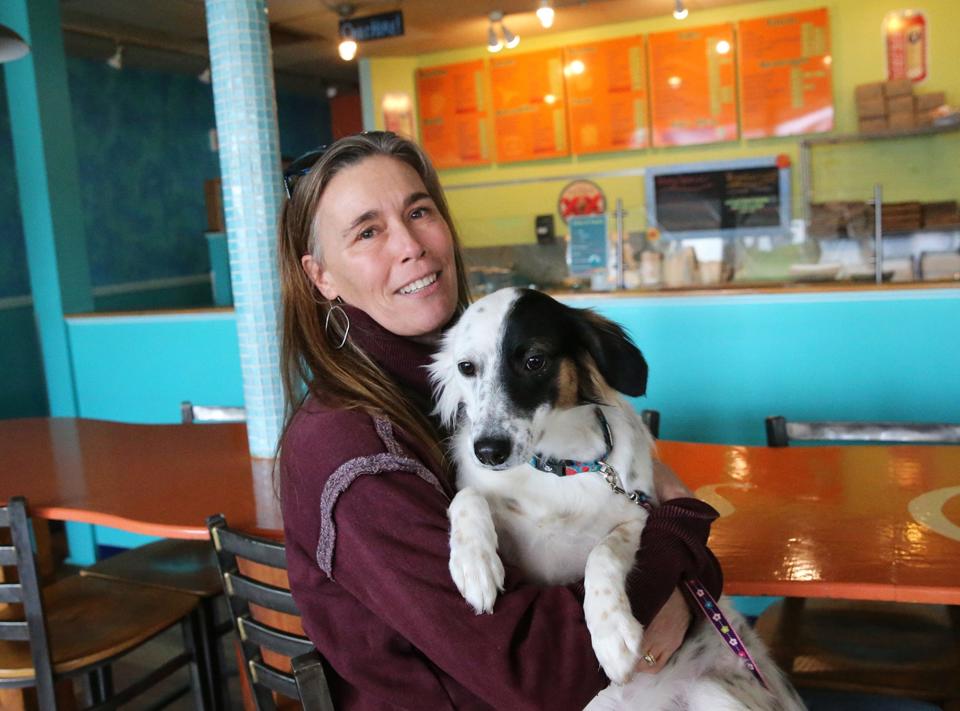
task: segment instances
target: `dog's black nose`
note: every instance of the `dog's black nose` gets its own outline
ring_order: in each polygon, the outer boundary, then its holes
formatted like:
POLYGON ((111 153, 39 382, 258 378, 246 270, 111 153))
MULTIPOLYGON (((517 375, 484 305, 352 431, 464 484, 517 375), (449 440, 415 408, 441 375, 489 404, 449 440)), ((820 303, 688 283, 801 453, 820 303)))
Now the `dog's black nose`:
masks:
POLYGON ((511 449, 511 442, 508 438, 489 437, 476 440, 474 444, 474 450, 477 458, 482 464, 490 466, 496 466, 504 463, 510 455, 511 449))

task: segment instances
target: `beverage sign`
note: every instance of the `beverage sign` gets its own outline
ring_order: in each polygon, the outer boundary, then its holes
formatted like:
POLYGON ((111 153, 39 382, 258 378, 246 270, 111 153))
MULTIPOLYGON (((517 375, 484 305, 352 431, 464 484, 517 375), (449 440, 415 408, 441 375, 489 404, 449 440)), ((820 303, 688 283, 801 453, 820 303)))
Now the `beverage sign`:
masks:
POLYGON ((350 37, 358 42, 402 36, 404 35, 404 25, 402 11, 393 11, 369 16, 344 19, 339 20, 340 35, 344 37, 350 37))
POLYGON ((588 216, 583 215, 571 217, 568 222, 570 232, 567 258, 571 276, 589 276, 596 272, 605 270, 607 265, 607 218, 605 214, 588 216))
POLYGON ((909 79, 914 82, 922 82, 927 76, 927 43, 927 24, 923 12, 915 10, 901 10, 888 13, 884 19, 883 28, 887 62, 887 72, 888 80, 909 79))

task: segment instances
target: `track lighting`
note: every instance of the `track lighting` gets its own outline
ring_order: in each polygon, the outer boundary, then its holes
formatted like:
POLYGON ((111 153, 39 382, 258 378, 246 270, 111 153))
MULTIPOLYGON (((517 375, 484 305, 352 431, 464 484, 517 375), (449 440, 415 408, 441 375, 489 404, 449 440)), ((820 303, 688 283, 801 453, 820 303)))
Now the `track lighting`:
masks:
POLYGON ((116 46, 115 51, 106 61, 107 65, 116 70, 121 70, 123 66, 123 56, 124 50, 123 46, 118 43, 116 46))
POLYGON ((678 20, 684 20, 688 15, 688 10, 685 8, 683 0, 675 0, 675 5, 673 13, 673 17, 678 20))
POLYGON ((536 14, 540 23, 543 28, 551 28, 554 22, 555 12, 551 4, 551 0, 540 0, 539 6, 536 12, 536 14))
POLYGON ((352 61, 358 52, 358 45, 354 37, 352 25, 345 21, 349 19, 355 11, 355 6, 349 3, 341 3, 335 8, 340 20, 340 36, 341 40, 338 46, 338 51, 340 58, 344 61, 352 61))
POLYGON ((342 39, 338 47, 339 56, 345 61, 350 61, 354 59, 357 53, 358 47, 357 43, 353 38, 348 36, 342 39))
POLYGON ((509 49, 516 47, 520 41, 520 36, 512 32, 507 28, 503 21, 503 15, 502 11, 496 10, 489 13, 488 41, 487 48, 489 52, 493 53, 498 52, 505 46, 509 49), (498 36, 496 30, 496 24, 499 24, 502 41, 498 36))
POLYGON ((15 32, 4 25, 0 24, 0 63, 16 60, 24 56, 30 51, 29 47, 23 39, 15 32))

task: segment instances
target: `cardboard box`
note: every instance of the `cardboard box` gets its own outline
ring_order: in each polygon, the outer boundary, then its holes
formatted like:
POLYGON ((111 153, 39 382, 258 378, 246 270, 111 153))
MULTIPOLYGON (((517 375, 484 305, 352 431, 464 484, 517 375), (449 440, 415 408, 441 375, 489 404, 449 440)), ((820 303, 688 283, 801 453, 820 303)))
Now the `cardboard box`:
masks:
POLYGON ((859 133, 882 133, 888 130, 887 118, 869 118, 859 120, 859 133))
POLYGON ((913 84, 911 80, 907 79, 897 79, 884 82, 884 93, 887 98, 906 95, 912 95, 913 91, 913 84))
POLYGON ((887 118, 887 125, 889 129, 893 131, 900 130, 908 130, 916 128, 917 124, 916 117, 912 111, 908 112, 902 112, 890 113, 887 118))
POLYGON ((919 94, 915 96, 916 104, 916 110, 919 112, 931 110, 943 105, 946 103, 946 97, 944 92, 930 92, 932 93, 919 94))
POLYGON ((887 97, 886 102, 887 114, 901 113, 914 113, 915 109, 915 98, 911 95, 903 95, 901 96, 887 97))
POLYGON ((856 86, 855 91, 855 99, 858 104, 864 101, 871 101, 884 98, 884 82, 875 82, 856 86))
POLYGON ((865 100, 862 102, 857 102, 856 106, 858 115, 861 119, 866 118, 885 117, 887 113, 886 101, 882 98, 878 99, 865 100))

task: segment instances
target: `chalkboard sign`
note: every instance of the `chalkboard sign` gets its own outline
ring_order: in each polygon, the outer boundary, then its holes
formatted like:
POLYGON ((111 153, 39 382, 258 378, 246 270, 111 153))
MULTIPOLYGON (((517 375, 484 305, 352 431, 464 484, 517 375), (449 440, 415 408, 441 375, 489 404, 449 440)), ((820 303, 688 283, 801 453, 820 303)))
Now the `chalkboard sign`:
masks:
POLYGON ((790 214, 790 191, 789 160, 781 158, 757 159, 651 168, 647 170, 647 197, 648 227, 656 228, 666 237, 738 236, 755 234, 780 234, 789 230, 790 214))

